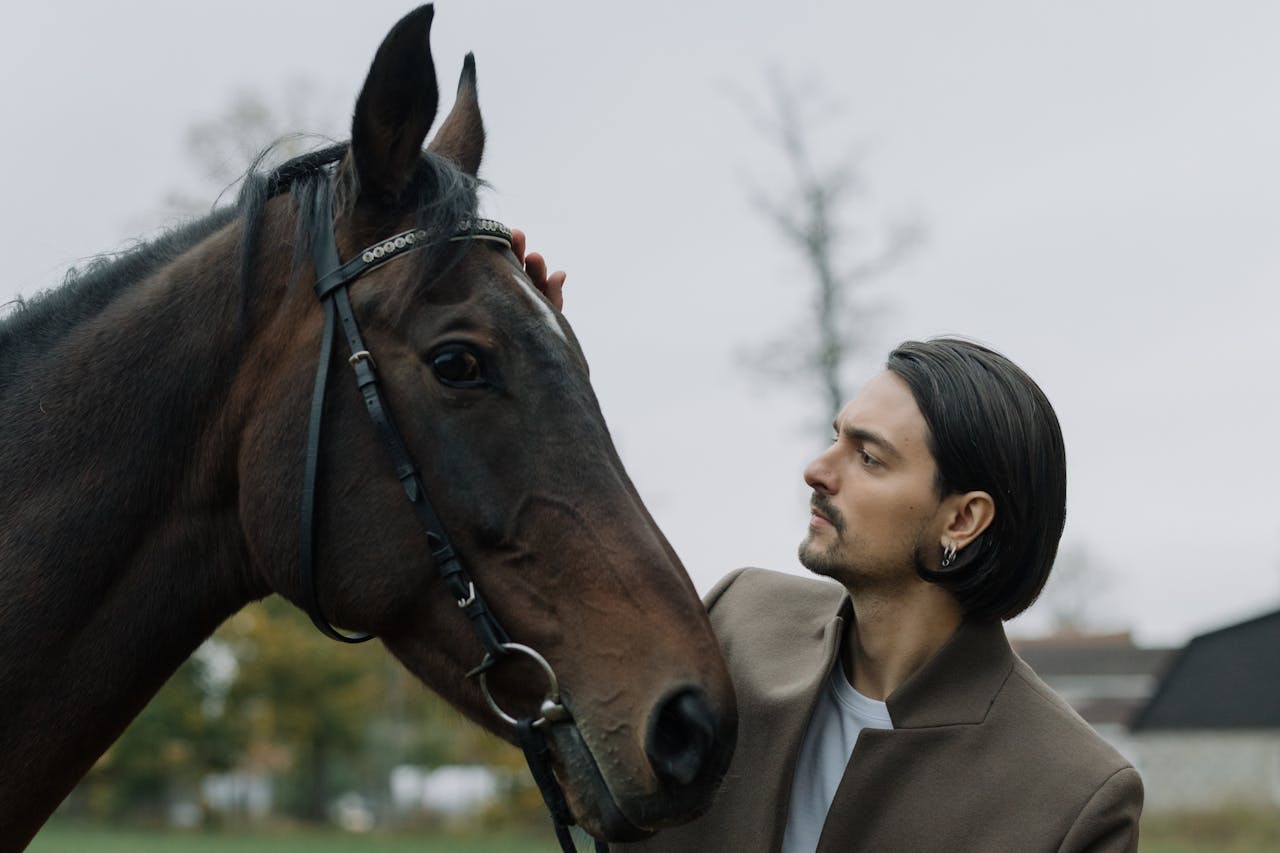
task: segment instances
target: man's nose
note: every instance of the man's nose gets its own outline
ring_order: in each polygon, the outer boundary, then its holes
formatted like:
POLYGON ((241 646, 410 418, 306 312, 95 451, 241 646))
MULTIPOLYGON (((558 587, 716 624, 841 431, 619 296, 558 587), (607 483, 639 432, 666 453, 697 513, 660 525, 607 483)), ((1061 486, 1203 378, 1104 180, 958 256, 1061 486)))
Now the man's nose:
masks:
POLYGON ((835 493, 836 481, 825 452, 813 459, 805 468, 803 474, 806 484, 815 491, 830 495, 835 493))

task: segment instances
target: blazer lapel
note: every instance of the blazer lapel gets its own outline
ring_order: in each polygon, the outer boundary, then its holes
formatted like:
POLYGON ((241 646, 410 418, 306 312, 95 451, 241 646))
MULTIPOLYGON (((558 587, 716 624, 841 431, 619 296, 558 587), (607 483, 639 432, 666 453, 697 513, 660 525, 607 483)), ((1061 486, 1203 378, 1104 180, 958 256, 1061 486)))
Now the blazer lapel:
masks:
POLYGON ((780 689, 762 708, 769 719, 767 725, 776 734, 769 749, 775 758, 766 766, 781 767, 780 772, 763 776, 773 786, 767 795, 775 805, 771 839, 767 849, 776 853, 782 845, 798 756, 819 692, 825 683, 839 652, 846 620, 841 614, 828 619, 821 629, 821 643, 814 648, 818 652, 792 673, 794 679, 779 685, 780 689))
MULTIPOLYGON (((728 579, 711 594, 710 615, 733 673, 739 706, 738 744, 720 792, 706 820, 695 822, 695 826, 716 825, 722 834, 714 839, 704 838, 702 847, 676 845, 670 848, 776 852, 781 846, 797 757, 817 696, 838 654, 851 608, 846 591, 836 584, 761 571, 749 571, 728 579)), ((677 829, 670 834, 677 839, 686 834, 677 829)))
POLYGON ((915 813, 916 805, 906 806, 895 792, 895 780, 916 769, 916 765, 952 733, 983 723, 998 693, 1011 672, 1015 659, 1000 623, 963 623, 951 639, 885 700, 895 729, 862 731, 833 801, 818 844, 818 853, 863 849, 869 843, 865 835, 868 825, 904 811, 915 813))
POLYGON ((964 622, 950 640, 885 700, 896 729, 921 728, 982 722, 997 694, 1012 669, 1015 658, 1007 640, 1001 623, 964 622))

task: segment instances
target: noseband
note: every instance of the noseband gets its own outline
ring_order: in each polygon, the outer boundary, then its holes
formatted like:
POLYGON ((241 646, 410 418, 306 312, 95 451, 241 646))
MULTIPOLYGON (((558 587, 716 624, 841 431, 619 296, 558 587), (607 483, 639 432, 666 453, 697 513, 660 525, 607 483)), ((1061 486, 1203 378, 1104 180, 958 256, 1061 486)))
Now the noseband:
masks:
MULTIPOLYGON (((561 788, 551 771, 545 731, 550 725, 573 722, 559 695, 558 680, 550 664, 536 650, 513 642, 490 610, 459 557, 426 494, 417 469, 383 399, 378 380, 376 362, 363 341, 350 302, 348 286, 360 276, 385 263, 427 245, 429 235, 422 229, 407 230, 367 247, 346 263, 341 263, 335 242, 331 184, 317 194, 317 205, 323 205, 323 215, 312 217, 311 247, 317 278, 314 291, 324 307, 324 328, 310 412, 301 513, 300 567, 308 615, 321 633, 343 643, 361 643, 373 638, 370 633, 346 634, 335 628, 323 614, 317 593, 314 566, 314 515, 323 407, 336 327, 340 326, 349 346, 351 365, 367 411, 390 458, 393 469, 426 535, 430 554, 448 592, 468 618, 485 650, 481 662, 466 677, 478 677, 485 699, 498 716, 513 727, 554 823, 557 837, 565 853, 576 850, 566 826, 574 823, 561 788), (536 718, 517 718, 503 711, 488 687, 486 674, 499 662, 514 653, 532 659, 547 676, 548 691, 536 718)), ((512 232, 496 220, 477 219, 461 222, 447 242, 486 240, 511 248, 512 232)), ((597 853, 607 852, 607 846, 596 840, 597 853)))

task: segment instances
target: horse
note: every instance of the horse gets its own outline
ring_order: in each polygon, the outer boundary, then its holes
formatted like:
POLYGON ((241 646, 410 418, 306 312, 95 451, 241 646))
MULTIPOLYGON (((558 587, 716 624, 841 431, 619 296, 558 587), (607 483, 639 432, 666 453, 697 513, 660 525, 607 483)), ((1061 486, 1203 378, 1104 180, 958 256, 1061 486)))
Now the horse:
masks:
POLYGON ((424 5, 401 19, 380 44, 356 103, 349 142, 249 174, 236 202, 77 275, 0 320, 0 799, 0 850, 21 850, 80 778, 188 655, 239 607, 274 593, 305 609, 326 633, 351 641, 374 635, 417 678, 478 724, 515 743, 515 720, 535 722, 572 818, 599 840, 630 841, 692 818, 707 808, 733 751, 737 720, 732 684, 697 592, 621 465, 590 384, 586 359, 570 325, 531 284, 500 225, 477 218, 476 191, 484 141, 472 56, 464 64, 454 104, 424 151, 440 98, 429 43, 433 8, 424 5), (328 356, 337 327, 353 348, 348 358, 328 356), (336 274, 357 267, 359 275, 333 290, 336 274))

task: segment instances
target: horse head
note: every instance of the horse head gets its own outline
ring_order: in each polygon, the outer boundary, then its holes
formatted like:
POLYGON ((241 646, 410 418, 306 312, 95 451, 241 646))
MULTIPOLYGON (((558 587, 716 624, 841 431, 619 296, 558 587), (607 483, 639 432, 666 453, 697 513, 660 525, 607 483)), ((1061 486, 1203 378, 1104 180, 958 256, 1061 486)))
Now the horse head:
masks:
POLYGON ((244 414, 238 454, 239 515, 252 572, 262 585, 346 628, 375 635, 420 679, 476 721, 511 741, 515 732, 498 712, 537 718, 547 697, 549 673, 534 658, 520 655, 489 662, 485 687, 469 676, 487 653, 443 579, 425 534, 340 346, 319 409, 323 439, 316 446, 313 579, 299 566, 299 496, 304 491, 307 424, 325 315, 310 284, 326 270, 313 270, 305 251, 316 224, 331 228, 338 255, 344 261, 393 234, 409 234, 421 247, 372 268, 349 285, 349 302, 369 355, 352 357, 373 371, 418 479, 470 578, 511 641, 535 650, 556 676, 565 719, 547 720, 553 765, 577 820, 594 835, 615 841, 636 838, 705 810, 732 751, 737 721, 732 687, 705 613, 681 563, 650 516, 619 460, 589 382, 587 362, 570 326, 534 288, 507 244, 476 227, 476 178, 484 143, 473 60, 467 56, 454 104, 425 153, 422 148, 437 113, 438 88, 427 41, 433 11, 427 5, 402 19, 382 42, 356 104, 350 145, 332 160, 286 164, 269 180, 253 253, 244 361, 230 405, 244 414))

